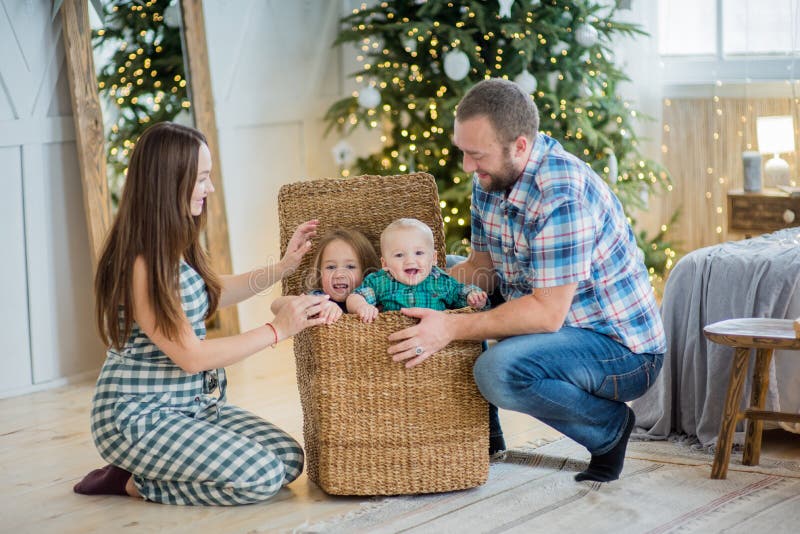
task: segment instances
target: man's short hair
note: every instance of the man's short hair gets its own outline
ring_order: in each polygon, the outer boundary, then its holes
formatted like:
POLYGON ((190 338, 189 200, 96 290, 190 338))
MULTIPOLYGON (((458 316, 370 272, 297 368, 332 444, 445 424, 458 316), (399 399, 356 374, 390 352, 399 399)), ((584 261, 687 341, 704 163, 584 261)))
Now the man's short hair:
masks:
POLYGON ((435 247, 433 233, 430 227, 418 219, 410 218, 401 218, 394 221, 385 227, 381 234, 381 251, 383 253, 385 237, 390 233, 397 230, 409 229, 413 229, 418 231, 424 235, 429 244, 432 249, 435 247))
POLYGON ((498 78, 493 78, 479 82, 468 91, 457 106, 456 115, 456 120, 462 122, 481 116, 487 117, 498 136, 498 140, 503 143, 511 143, 520 136, 533 140, 539 128, 539 119, 538 110, 530 95, 526 94, 517 84, 507 80, 498 78))

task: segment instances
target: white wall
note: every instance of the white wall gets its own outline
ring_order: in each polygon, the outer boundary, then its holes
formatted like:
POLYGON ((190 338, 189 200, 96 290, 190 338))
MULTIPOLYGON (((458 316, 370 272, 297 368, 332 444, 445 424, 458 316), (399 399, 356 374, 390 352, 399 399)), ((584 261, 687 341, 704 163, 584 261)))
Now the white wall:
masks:
POLYGON ((0 242, 3 247, 3 260, 0 264, 0 338, 3 344, 3 371, 0 375, 0 397, 62 382, 67 377, 93 372, 105 357, 92 322, 92 283, 89 251, 63 47, 60 16, 51 22, 50 2, 24 2, 5 2, 0 13, 0 160, 2 192, 0 196, 0 242))
MULTIPOLYGON (((356 87, 345 75, 354 70, 354 55, 330 46, 336 37, 339 18, 352 9, 356 2, 337 0, 306 0, 290 2, 278 0, 205 0, 204 5, 209 56, 219 135, 234 272, 240 272, 279 258, 277 196, 281 185, 302 180, 338 177, 338 171, 330 151, 339 139, 335 131, 325 138, 322 118, 329 105, 356 87)), ((269 303, 281 291, 278 283, 269 293, 240 304, 240 322, 243 330, 262 324, 269 316, 269 303)))

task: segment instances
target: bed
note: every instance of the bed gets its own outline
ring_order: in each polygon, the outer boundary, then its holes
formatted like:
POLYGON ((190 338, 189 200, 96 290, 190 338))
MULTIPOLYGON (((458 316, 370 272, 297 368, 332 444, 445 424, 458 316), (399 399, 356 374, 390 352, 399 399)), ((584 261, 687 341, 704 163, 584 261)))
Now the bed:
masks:
MULTIPOLYGON (((653 387, 642 397, 631 403, 637 420, 633 437, 640 439, 687 439, 712 451, 717 438, 734 349, 708 342, 701 331, 705 325, 721 320, 740 317, 797 318, 800 314, 800 228, 791 228, 747 240, 728 242, 696 250, 685 256, 675 265, 667 282, 661 308, 668 344, 662 371, 653 387)), ((776 349, 770 371, 770 386, 767 396, 767 410, 800 412, 800 356, 776 349)), ((800 424, 776 423, 787 430, 800 434, 800 424)), ((740 423, 734 442, 742 443, 744 428, 740 423)), ((749 399, 750 384, 748 376, 742 400, 749 399)))

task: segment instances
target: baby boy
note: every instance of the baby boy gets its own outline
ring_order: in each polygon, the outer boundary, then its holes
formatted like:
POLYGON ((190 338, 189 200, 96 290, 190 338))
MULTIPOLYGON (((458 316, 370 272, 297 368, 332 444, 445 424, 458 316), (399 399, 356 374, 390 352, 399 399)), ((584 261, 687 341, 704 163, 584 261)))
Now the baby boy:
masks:
POLYGON ((382 269, 366 277, 358 288, 348 296, 346 303, 348 312, 358 314, 363 322, 371 323, 380 311, 396 311, 402 308, 419 307, 440 310, 461 308, 468 305, 477 309, 483 308, 487 301, 487 294, 476 286, 462 284, 435 265, 436 257, 433 234, 429 227, 417 219, 403 218, 390 223, 381 234, 381 259, 382 269))

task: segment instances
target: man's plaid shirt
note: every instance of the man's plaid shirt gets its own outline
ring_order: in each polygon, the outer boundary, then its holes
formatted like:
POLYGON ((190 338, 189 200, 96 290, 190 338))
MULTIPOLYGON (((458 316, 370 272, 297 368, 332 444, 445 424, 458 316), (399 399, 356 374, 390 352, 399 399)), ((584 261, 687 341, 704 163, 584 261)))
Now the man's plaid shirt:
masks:
POLYGON ((637 353, 665 353, 666 347, 665 334, 643 258, 619 201, 604 181, 584 162, 565 151, 559 143, 544 134, 538 133, 527 164, 520 178, 508 192, 487 192, 473 179, 471 244, 474 251, 489 252, 500 280, 500 290, 507 300, 531 294, 534 290, 577 283, 576 292, 564 325, 592 330, 607 335, 637 353))
POLYGON ((414 286, 404 284, 396 280, 384 269, 368 275, 354 292, 364 297, 369 304, 376 306, 382 311, 396 311, 402 308, 419 307, 437 310, 456 309, 468 306, 467 297, 472 291, 482 291, 477 286, 462 284, 438 267, 434 266, 430 274, 420 283, 414 286))

